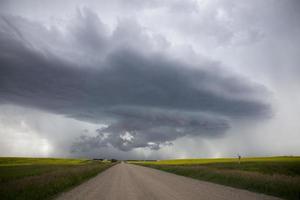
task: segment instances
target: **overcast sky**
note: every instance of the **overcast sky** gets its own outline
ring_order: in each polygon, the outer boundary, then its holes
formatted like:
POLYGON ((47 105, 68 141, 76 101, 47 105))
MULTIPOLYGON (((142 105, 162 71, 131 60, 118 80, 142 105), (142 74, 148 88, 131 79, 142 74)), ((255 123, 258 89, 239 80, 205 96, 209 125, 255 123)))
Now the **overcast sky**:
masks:
POLYGON ((0 0, 0 156, 102 157, 124 159, 159 159, 197 157, 223 157, 240 155, 245 156, 300 155, 300 0, 254 0, 250 1, 230 0, 151 0, 147 1, 133 0, 118 0, 106 1, 80 0, 68 1, 0 0))

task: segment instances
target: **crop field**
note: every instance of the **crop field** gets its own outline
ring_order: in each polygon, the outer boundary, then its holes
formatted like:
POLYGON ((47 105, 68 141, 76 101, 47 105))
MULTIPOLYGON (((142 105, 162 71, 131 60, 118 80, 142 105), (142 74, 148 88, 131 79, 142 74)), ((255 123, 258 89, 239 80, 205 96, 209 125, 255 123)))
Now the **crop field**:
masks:
POLYGON ((89 178, 93 177, 100 172, 112 166, 113 163, 80 159, 66 159, 44 158, 14 158, 4 157, 0 159, 0 195, 1 199, 10 200, 16 199, 21 200, 29 199, 32 200, 50 199, 59 193, 81 183, 89 178))
POLYGON ((239 164, 237 158, 204 159, 184 159, 172 160, 150 161, 136 161, 131 163, 137 164, 173 173, 180 175, 221 184, 248 190, 267 194, 276 196, 287 199, 300 199, 300 157, 261 157, 257 158, 242 158, 239 164))

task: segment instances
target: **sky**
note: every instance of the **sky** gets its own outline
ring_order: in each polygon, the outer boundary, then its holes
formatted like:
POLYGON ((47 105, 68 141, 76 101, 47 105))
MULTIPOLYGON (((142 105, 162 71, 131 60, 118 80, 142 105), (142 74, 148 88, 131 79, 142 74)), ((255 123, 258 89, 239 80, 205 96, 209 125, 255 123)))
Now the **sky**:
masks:
POLYGON ((0 156, 69 157, 131 159, 155 159, 217 157, 289 155, 300 155, 300 0, 254 0, 250 1, 230 0, 151 0, 147 1, 131 0, 96 1, 92 0, 41 1, 35 0, 0 0, 0 156))

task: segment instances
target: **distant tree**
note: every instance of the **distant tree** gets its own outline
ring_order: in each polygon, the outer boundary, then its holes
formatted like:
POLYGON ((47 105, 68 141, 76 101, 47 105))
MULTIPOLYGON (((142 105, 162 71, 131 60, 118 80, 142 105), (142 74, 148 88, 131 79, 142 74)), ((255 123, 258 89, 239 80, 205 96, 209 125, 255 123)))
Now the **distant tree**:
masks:
POLYGON ((111 159, 112 164, 113 163, 119 161, 115 159, 111 159))
POLYGON ((93 160, 99 161, 103 161, 105 159, 99 158, 94 158, 93 160))

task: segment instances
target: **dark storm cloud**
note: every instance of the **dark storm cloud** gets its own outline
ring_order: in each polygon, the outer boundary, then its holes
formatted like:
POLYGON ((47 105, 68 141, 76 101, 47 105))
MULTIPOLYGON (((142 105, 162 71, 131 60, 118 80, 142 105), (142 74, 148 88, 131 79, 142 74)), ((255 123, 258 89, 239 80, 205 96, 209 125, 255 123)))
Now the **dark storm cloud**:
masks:
POLYGON ((132 21, 122 21, 110 35, 105 27, 96 14, 85 8, 83 12, 78 11, 76 22, 68 27, 67 36, 56 30, 50 30, 21 18, 2 16, 0 22, 0 104, 14 104, 33 107, 81 120, 97 123, 105 123, 108 127, 97 130, 97 136, 93 137, 83 136, 73 145, 74 151, 109 146, 125 151, 140 147, 148 147, 152 149, 157 149, 180 137, 200 135, 219 135, 225 132, 230 126, 230 120, 237 118, 259 118, 268 116, 270 109, 269 105, 261 99, 268 94, 262 86, 223 71, 216 63, 212 62, 199 66, 178 61, 169 56, 151 50, 152 38, 145 33, 142 28, 132 21))
POLYGON ((171 144, 170 142, 180 137, 187 136, 207 135, 214 136, 219 135, 229 128, 228 122, 226 119, 216 116, 211 116, 207 114, 178 111, 172 111, 160 109, 155 109, 139 107, 123 107, 115 107, 109 111, 115 115, 118 119, 107 127, 96 130, 97 135, 93 137, 83 136, 77 142, 73 144, 73 149, 75 152, 79 150, 81 151, 88 150, 92 147, 95 148, 106 147, 111 145, 124 151, 130 150, 134 148, 145 147, 155 150, 159 149, 162 146, 171 144))

